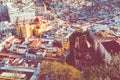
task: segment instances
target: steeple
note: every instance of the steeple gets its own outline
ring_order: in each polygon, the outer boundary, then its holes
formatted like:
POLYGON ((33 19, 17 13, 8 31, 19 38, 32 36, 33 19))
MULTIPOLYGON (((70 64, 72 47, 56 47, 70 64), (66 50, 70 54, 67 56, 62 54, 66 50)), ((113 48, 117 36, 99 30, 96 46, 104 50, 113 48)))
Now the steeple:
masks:
POLYGON ((16 25, 19 25, 20 21, 19 17, 17 17, 16 20, 16 25))
POLYGON ((23 25, 25 25, 26 24, 26 20, 24 19, 23 21, 23 25))

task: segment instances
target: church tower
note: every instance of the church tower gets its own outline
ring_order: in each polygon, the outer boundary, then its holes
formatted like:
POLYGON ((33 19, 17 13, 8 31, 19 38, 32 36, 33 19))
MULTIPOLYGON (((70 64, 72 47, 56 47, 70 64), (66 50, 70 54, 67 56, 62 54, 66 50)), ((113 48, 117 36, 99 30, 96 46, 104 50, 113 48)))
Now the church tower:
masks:
POLYGON ((41 30, 41 22, 39 18, 37 16, 34 21, 36 24, 34 30, 34 35, 36 36, 40 36, 41 30))
POLYGON ((22 30, 22 37, 27 38, 32 37, 32 29, 30 25, 26 23, 26 22, 25 18, 23 21, 22 30))
POLYGON ((17 17, 16 20, 16 32, 17 36, 21 37, 21 26, 19 17, 17 17))

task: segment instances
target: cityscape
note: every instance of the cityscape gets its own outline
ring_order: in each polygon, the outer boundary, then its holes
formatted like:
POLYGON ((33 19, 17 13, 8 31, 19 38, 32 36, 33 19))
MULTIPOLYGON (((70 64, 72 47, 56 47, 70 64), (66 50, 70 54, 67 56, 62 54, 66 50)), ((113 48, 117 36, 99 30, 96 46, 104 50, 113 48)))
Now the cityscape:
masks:
POLYGON ((0 0, 0 80, 120 80, 120 0, 0 0))

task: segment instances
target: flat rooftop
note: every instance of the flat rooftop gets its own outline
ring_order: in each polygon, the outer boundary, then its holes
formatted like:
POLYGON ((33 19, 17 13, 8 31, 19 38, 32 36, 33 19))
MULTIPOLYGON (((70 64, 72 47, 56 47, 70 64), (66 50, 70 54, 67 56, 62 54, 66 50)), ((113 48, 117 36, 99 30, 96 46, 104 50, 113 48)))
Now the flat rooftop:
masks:
POLYGON ((113 53, 111 52, 115 53, 119 53, 120 51, 120 42, 118 42, 114 40, 110 41, 104 42, 102 42, 103 45, 108 52, 113 53))
POLYGON ((34 73, 35 71, 35 69, 34 68, 30 68, 20 67, 8 66, 4 67, 1 67, 0 69, 9 70, 19 71, 30 72, 34 73))
POLYGON ((35 69, 30 68, 32 69, 28 68, 16 67, 10 66, 6 66, 8 67, 1 67, 0 70, 0 76, 1 78, 0 79, 5 77, 9 77, 8 78, 13 76, 14 72, 15 73, 19 75, 19 73, 21 78, 26 77, 26 79, 24 80, 30 80, 33 75, 35 71, 35 69))
POLYGON ((26 76, 26 74, 16 73, 16 74, 13 72, 3 72, 0 74, 0 78, 3 77, 14 77, 19 76, 19 78, 23 78, 23 80, 26 76))

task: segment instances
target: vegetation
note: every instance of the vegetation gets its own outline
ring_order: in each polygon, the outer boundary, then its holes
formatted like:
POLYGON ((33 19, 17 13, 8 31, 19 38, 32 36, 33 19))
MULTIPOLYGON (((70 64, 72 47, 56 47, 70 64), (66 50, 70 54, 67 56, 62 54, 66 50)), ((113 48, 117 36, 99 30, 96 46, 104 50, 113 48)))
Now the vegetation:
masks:
POLYGON ((84 73, 85 71, 84 76, 86 79, 84 80, 119 80, 120 78, 119 74, 120 76, 120 58, 119 60, 120 56, 120 55, 116 55, 118 56, 114 56, 112 61, 111 64, 103 64, 95 66, 87 67, 89 68, 84 68, 84 73))
POLYGON ((40 72, 38 80, 41 79, 41 80, 45 80, 45 77, 46 75, 50 77, 51 80, 82 80, 82 77, 79 70, 78 70, 72 66, 70 66, 67 64, 66 63, 64 64, 57 62, 53 61, 55 62, 46 61, 42 63, 41 66, 41 74, 40 72))
POLYGON ((81 75, 80 71, 73 67, 65 63, 63 65, 62 63, 53 61, 54 62, 46 61, 41 64, 41 74, 40 72, 38 80, 41 79, 41 80, 45 80, 45 76, 47 75, 49 76, 51 80, 119 80, 120 78, 120 71, 119 73, 120 69, 120 55, 115 55, 117 56, 113 56, 113 59, 111 63, 109 64, 103 64, 97 65, 86 67, 85 66, 82 70, 83 73, 81 75))

